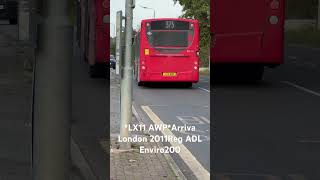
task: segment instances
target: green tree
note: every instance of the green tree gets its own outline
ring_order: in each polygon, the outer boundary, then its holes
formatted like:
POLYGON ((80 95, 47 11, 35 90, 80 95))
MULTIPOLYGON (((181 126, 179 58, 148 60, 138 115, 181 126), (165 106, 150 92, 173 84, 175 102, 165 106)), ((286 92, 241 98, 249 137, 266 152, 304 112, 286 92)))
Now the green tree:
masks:
POLYGON ((316 19, 318 14, 318 0, 307 0, 303 1, 299 0, 288 0, 286 1, 287 5, 286 12, 287 19, 316 19))
POLYGON ((303 0, 305 1, 297 0, 287 0, 286 2, 287 4, 286 9, 286 13, 287 19, 315 19, 317 18, 318 4, 318 0, 303 0))
POLYGON ((172 0, 176 3, 178 2, 183 8, 183 15, 180 17, 186 18, 190 18, 195 19, 199 21, 200 33, 200 57, 202 62, 202 66, 208 66, 210 45, 210 0, 196 0, 198 1, 190 0, 172 0))

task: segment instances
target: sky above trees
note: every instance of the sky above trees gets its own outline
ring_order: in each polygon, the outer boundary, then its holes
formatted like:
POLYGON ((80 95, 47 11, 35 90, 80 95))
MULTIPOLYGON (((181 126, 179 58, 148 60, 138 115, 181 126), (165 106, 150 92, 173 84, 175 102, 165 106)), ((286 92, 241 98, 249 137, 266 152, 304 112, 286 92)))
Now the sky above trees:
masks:
MULTIPOLYGON (((139 6, 144 6, 155 9, 156 13, 156 18, 173 17, 178 17, 182 15, 182 7, 178 4, 174 5, 174 2, 171 0, 136 0, 136 6, 134 10, 133 25, 135 29, 140 25, 141 20, 146 19, 153 18, 153 10, 145 9, 144 9, 139 6)), ((110 3, 110 35, 114 37, 115 33, 116 14, 117 11, 122 10, 124 14, 125 6, 125 0, 111 0, 110 3)))

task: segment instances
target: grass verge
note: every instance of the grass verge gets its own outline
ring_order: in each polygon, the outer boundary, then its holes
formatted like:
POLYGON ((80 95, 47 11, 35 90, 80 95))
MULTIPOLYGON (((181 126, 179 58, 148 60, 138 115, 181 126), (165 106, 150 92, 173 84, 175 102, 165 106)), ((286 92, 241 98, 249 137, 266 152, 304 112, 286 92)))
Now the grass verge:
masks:
POLYGON ((298 44, 313 47, 320 47, 320 30, 307 29, 305 30, 293 30, 287 31, 285 35, 287 44, 298 44))
POLYGON ((210 71, 209 68, 200 68, 199 71, 200 74, 203 75, 210 75, 210 71))

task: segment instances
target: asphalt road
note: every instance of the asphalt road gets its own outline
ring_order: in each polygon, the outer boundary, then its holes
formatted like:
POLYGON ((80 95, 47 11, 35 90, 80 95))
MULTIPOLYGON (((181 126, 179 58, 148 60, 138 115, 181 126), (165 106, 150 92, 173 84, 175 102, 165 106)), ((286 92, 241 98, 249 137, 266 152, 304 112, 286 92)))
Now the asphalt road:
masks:
POLYGON ((216 140, 211 151, 212 161, 211 166, 214 174, 227 174, 231 180, 238 179, 269 179, 271 174, 282 179, 307 180, 315 180, 320 179, 320 133, 319 129, 320 121, 320 49, 316 49, 290 46, 286 48, 285 60, 285 64, 275 69, 266 69, 264 81, 260 83, 221 83, 212 85, 211 105, 212 120, 215 125, 215 133, 216 140))
MULTIPOLYGON (((186 125, 189 126, 195 126, 196 131, 184 131, 180 132, 172 131, 173 135, 177 137, 181 137, 185 138, 190 135, 200 135, 200 140, 204 142, 184 142, 183 144, 188 151, 177 154, 175 153, 171 155, 180 169, 188 179, 195 179, 194 173, 195 169, 191 169, 186 161, 193 158, 197 159, 190 164, 195 168, 203 168, 203 172, 210 172, 210 111, 209 113, 210 103, 209 76, 202 76, 199 83, 194 84, 192 88, 184 88, 178 85, 162 84, 153 84, 141 87, 138 87, 135 82, 133 91, 134 105, 135 109, 142 118, 145 124, 155 124, 158 118, 165 124, 172 125, 174 124, 180 126, 186 125), (151 109, 152 113, 149 112, 151 109)), ((169 142, 165 142, 162 144, 170 146, 169 142)), ((160 135, 169 135, 167 134, 160 133, 160 135)))

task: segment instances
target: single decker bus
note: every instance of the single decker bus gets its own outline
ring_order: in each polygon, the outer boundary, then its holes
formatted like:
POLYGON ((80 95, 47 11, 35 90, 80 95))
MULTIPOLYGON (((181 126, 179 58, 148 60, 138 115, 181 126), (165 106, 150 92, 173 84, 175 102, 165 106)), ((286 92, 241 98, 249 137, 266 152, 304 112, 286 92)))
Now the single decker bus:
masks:
POLYGON ((217 79, 224 78, 220 76, 242 77, 249 78, 253 80, 261 80, 263 77, 264 67, 275 67, 283 63, 284 55, 284 31, 285 9, 285 0, 243 0, 239 1, 231 0, 211 0, 210 8, 211 32, 211 36, 212 40, 211 45, 211 63, 213 71, 213 79, 217 79))
POLYGON ((193 83, 197 83, 199 79, 199 25, 197 20, 177 18, 161 18, 157 19, 152 19, 142 20, 140 29, 135 36, 135 50, 134 73, 138 86, 142 85, 146 82, 175 82, 184 83, 187 87, 191 87, 193 83))

